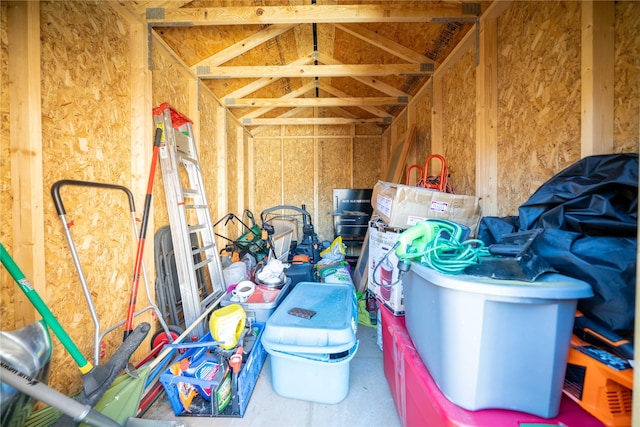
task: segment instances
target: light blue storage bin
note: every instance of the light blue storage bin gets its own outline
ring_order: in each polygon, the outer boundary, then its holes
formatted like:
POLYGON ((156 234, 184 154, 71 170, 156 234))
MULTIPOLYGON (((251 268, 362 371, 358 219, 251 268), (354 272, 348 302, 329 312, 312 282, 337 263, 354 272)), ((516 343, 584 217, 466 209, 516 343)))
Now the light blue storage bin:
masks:
POLYGON ((354 289, 352 285, 311 282, 300 282, 276 309, 267 322, 262 339, 262 344, 271 357, 271 369, 272 385, 277 393, 284 397, 330 404, 341 402, 349 392, 349 363, 357 352, 358 342, 356 338, 357 326, 357 303, 354 289), (314 315, 308 319, 290 314, 292 308, 299 308, 315 311, 314 315))

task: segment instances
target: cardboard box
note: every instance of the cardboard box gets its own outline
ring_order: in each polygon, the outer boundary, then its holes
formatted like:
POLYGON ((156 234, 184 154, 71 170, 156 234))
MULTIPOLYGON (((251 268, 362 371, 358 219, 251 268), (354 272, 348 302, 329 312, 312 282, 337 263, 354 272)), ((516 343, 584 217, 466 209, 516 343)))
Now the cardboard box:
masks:
POLYGON ((397 240, 399 235, 405 229, 397 229, 389 227, 382 221, 370 221, 369 226, 368 288, 376 297, 383 304, 396 315, 404 315, 403 289, 402 280, 398 280, 399 275, 399 271, 397 267, 398 259, 394 251, 389 252, 397 240))
POLYGON ((378 181, 373 190, 372 203, 374 210, 389 227, 407 229, 419 221, 429 218, 445 219, 465 225, 471 229, 471 236, 475 236, 481 217, 481 209, 478 197, 445 193, 414 186, 410 186, 378 181))

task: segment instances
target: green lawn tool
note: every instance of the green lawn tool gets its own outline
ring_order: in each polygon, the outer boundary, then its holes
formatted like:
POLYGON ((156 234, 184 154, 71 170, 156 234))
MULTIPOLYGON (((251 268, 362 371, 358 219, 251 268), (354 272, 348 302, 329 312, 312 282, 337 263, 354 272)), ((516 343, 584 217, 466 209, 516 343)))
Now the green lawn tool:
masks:
POLYGON ((8 384, 21 392, 60 410, 67 418, 94 427, 142 427, 146 426, 165 427, 177 427, 185 425, 174 421, 163 421, 140 419, 129 417, 123 422, 119 422, 101 413, 94 409, 89 405, 83 404, 51 388, 34 378, 20 372, 1 361, 0 366, 0 371, 2 379, 8 384))
MULTIPOLYGON (((1 243, 0 244, 0 258, 1 262, 42 317, 45 322, 58 338, 78 366, 82 376, 83 389, 75 400, 82 404, 93 406, 99 401, 127 365, 131 356, 146 337, 150 328, 149 323, 141 323, 116 351, 106 364, 95 366, 87 360, 44 302, 1 243)), ((141 380, 144 386, 144 377, 141 380)))

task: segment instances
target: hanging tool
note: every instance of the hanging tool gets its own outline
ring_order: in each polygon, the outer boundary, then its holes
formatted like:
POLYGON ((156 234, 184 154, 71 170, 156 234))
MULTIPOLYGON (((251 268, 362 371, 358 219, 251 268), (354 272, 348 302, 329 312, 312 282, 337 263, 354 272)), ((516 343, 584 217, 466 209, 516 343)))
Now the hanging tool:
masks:
POLYGON ((133 280, 131 288, 130 299, 125 325, 124 336, 124 341, 133 332, 133 324, 140 277, 143 262, 143 255, 149 216, 150 215, 153 186, 158 155, 159 147, 162 135, 162 128, 156 128, 153 148, 153 152, 144 207, 139 237, 134 271, 133 280))

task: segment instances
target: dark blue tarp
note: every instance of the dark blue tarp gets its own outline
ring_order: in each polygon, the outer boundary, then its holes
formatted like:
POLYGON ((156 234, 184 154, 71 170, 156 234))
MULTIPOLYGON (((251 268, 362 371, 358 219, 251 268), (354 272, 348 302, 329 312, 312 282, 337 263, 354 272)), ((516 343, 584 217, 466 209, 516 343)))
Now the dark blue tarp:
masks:
POLYGON ((544 258, 561 274, 583 280, 591 285, 594 291, 594 297, 579 300, 578 307, 586 316, 600 321, 614 331, 626 335, 633 331, 635 311, 635 290, 637 247, 638 181, 638 155, 634 153, 590 156, 579 161, 557 174, 539 188, 519 209, 518 216, 500 218, 492 217, 483 218, 477 236, 487 244, 496 243, 503 234, 542 228, 544 232, 534 243, 534 248, 539 255, 544 258))

